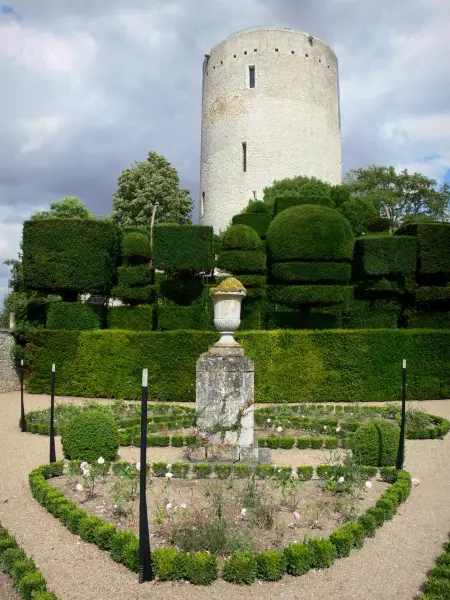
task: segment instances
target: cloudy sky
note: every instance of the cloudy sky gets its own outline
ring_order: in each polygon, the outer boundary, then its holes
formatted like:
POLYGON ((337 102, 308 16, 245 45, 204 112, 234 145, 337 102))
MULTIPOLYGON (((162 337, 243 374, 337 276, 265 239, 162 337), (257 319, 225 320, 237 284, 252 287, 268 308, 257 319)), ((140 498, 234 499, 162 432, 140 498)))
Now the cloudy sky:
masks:
POLYGON ((265 25, 295 28, 319 37, 332 46, 339 58, 344 170, 369 164, 388 164, 420 171, 439 180, 450 180, 450 71, 449 0, 251 0, 15 0, 12 5, 0 5, 0 298, 6 293, 8 270, 2 260, 17 255, 23 219, 64 196, 77 195, 95 213, 108 215, 119 174, 136 159, 144 160, 150 148, 165 155, 179 171, 182 186, 188 188, 195 200, 198 194, 202 63, 205 52, 228 35, 250 26, 265 25))

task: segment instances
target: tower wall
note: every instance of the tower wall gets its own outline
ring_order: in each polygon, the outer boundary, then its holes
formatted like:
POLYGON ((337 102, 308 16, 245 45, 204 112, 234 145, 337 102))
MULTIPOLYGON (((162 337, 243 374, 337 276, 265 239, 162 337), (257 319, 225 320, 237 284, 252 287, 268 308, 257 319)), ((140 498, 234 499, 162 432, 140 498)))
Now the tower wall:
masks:
POLYGON ((335 54, 324 42, 307 34, 287 29, 259 28, 238 33, 215 46, 203 64, 202 130, 201 137, 200 223, 214 226, 215 233, 225 230, 234 215, 242 211, 251 199, 263 200, 263 189, 275 180, 302 175, 316 177, 334 184, 341 183, 341 147, 339 113, 338 65, 335 54), (254 66, 254 87, 250 87, 252 75, 249 68, 254 66))

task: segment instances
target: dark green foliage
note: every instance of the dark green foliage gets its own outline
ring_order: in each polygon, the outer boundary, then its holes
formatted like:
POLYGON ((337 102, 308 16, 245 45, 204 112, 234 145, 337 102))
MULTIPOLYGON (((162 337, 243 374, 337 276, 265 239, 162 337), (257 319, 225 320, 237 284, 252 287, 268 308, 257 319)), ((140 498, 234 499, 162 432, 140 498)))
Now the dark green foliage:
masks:
POLYGON ((262 245, 261 239, 254 229, 245 225, 239 224, 230 226, 225 232, 222 238, 222 250, 260 250, 262 245))
POLYGON ((358 549, 362 548, 364 544, 365 534, 365 530, 362 524, 354 521, 348 522, 340 528, 342 532, 343 531, 348 532, 352 539, 352 547, 358 549))
MULTIPOLYGON (((327 331, 278 331, 240 332, 235 337, 243 346, 247 355, 255 362, 255 372, 260 374, 255 380, 255 402, 385 401, 398 400, 400 396, 398 369, 403 357, 408 359, 408 399, 436 399, 449 397, 448 364, 450 360, 450 331, 399 330, 327 331)), ((149 399, 185 401, 194 396, 196 360, 218 339, 217 333, 188 331, 154 332, 106 331, 69 332, 33 331, 28 336, 33 373, 26 383, 29 392, 49 394, 49 376, 52 363, 57 363, 56 394, 70 396, 139 399, 142 365, 149 365, 149 399)))
POLYGON ((149 435, 151 436, 147 436, 147 443, 148 447, 168 447, 170 444, 170 436, 166 435, 149 435))
POLYGON ((224 271, 228 271, 234 274, 247 273, 265 273, 266 269, 266 256, 263 252, 251 250, 245 251, 231 250, 220 253, 217 263, 217 267, 224 271))
POLYGON ((167 468, 167 464, 168 463, 160 461, 162 462, 154 462, 152 465, 152 471, 155 477, 164 477, 168 470, 167 468))
POLYGON ((112 540, 116 532, 114 525, 110 523, 104 523, 96 529, 96 536, 95 543, 102 549, 108 551, 111 549, 112 540))
POLYGON ((210 585, 217 577, 217 560, 215 556, 205 552, 190 552, 185 555, 184 571, 186 579, 191 583, 197 585, 210 585))
POLYGON ((151 557, 155 576, 161 581, 166 581, 182 579, 184 577, 185 563, 185 554, 177 550, 176 548, 169 547, 167 548, 159 548, 152 550, 151 557))
POLYGON ((367 510, 365 514, 369 516, 373 517, 374 520, 376 524, 376 527, 381 527, 383 524, 385 520, 385 514, 384 512, 381 508, 373 507, 367 510))
POLYGON ((395 235, 367 235, 356 240, 355 245, 354 257, 355 267, 358 271, 360 277, 364 278, 373 277, 380 277, 386 275, 404 275, 415 273, 416 267, 416 255, 417 241, 415 237, 395 235))
POLYGON ((55 330, 84 330, 101 329, 101 313, 87 304, 80 302, 55 302, 50 304, 47 314, 47 328, 55 330))
POLYGON ((148 262, 151 257, 151 253, 149 237, 148 233, 135 231, 127 233, 123 236, 121 245, 122 255, 127 261, 130 264, 142 263, 146 260, 148 262))
POLYGON ((353 537, 351 533, 348 529, 342 528, 337 529, 330 535, 329 539, 334 546, 336 550, 336 556, 339 558, 345 557, 349 555, 353 546, 353 537))
POLYGON ((110 290, 115 271, 119 253, 119 233, 117 227, 105 221, 74 219, 45 219, 24 222, 23 239, 23 266, 24 280, 27 287, 48 293, 73 294, 84 292, 89 293, 106 293, 110 290))
POLYGON ((297 447, 300 449, 305 449, 310 447, 310 438, 306 437, 302 437, 304 438, 297 438, 297 447))
POLYGON ((358 522, 363 527, 365 536, 370 537, 374 537, 376 532, 377 522, 374 515, 372 514, 365 513, 358 518, 358 522))
POLYGON ((399 306, 396 302, 384 299, 366 300, 351 299, 342 312, 342 327, 348 329, 397 329, 400 310, 399 306))
POLYGON ((207 463, 197 463, 193 465, 193 473, 195 477, 202 479, 206 479, 210 477, 212 473, 212 465, 207 463))
POLYGON ((116 329, 142 331, 152 331, 154 309, 150 306, 120 306, 118 307, 112 307, 108 308, 107 319, 109 329, 116 329))
POLYGON ((258 579, 268 581, 276 581, 280 579, 286 571, 286 559, 282 551, 274 550, 267 550, 256 555, 256 561, 257 565, 256 570, 256 575, 258 579))
POLYGON ((395 235, 408 236, 416 236, 418 241, 417 251, 419 275, 424 279, 428 277, 433 283, 441 284, 450 281, 450 263, 449 259, 450 245, 450 223, 443 222, 441 223, 426 223, 408 224, 401 227, 395 232, 395 235))
POLYGON ((118 447, 118 435, 117 424, 114 419, 105 412, 99 411, 84 411, 72 417, 63 429, 61 439, 64 455, 68 459, 78 459, 90 462, 95 462, 99 457, 103 457, 107 461, 111 461, 116 458, 118 447))
POLYGON ((153 246, 154 254, 153 259, 154 267, 169 273, 192 272, 190 273, 209 272, 214 268, 213 245, 213 227, 192 225, 167 225, 155 227, 153 233, 153 246))
POLYGON ((447 303, 450 299, 450 285, 445 286, 420 287, 416 288, 414 293, 416 302, 421 303, 447 303))
POLYGON ((240 224, 248 226, 255 230, 258 235, 263 239, 265 238, 268 229, 272 219, 272 215, 265 213, 246 213, 244 214, 235 215, 232 219, 232 224, 236 225, 240 224))
POLYGON ((111 294, 122 301, 131 305, 150 304, 154 301, 156 293, 156 287, 153 285, 146 285, 133 287, 125 285, 118 285, 113 287, 111 294))
POLYGON ((330 192, 330 197, 333 204, 337 209, 345 202, 351 199, 351 193, 348 187, 342 185, 336 185, 331 187, 330 192))
POLYGON ((229 478, 233 471, 233 466, 229 464, 215 464, 214 467, 214 472, 217 478, 223 480, 229 478))
POLYGON ((180 478, 184 479, 188 476, 190 468, 190 464, 181 462, 177 462, 172 464, 171 471, 174 477, 176 478, 180 478))
POLYGON ((279 444, 279 448, 284 449, 292 449, 294 446, 295 442, 295 438, 290 436, 284 436, 280 438, 279 444))
POLYGON ((36 592, 46 592, 46 584, 44 579, 42 575, 39 571, 34 571, 26 574, 20 581, 18 585, 18 591, 21 596, 24 600, 32 600, 33 596, 36 592))
POLYGON ((224 564, 222 572, 222 576, 225 581, 238 584, 246 584, 250 585, 255 580, 257 567, 255 557, 249 552, 235 552, 224 564))
POLYGON ((414 310, 410 310, 406 313, 407 319, 407 325, 408 329, 450 329, 450 311, 444 311, 414 310))
POLYGON ((243 463, 241 464, 237 464, 233 465, 233 474, 236 478, 240 479, 244 479, 250 476, 252 471, 250 465, 243 463))
POLYGON ((270 214, 270 210, 266 203, 263 201, 250 201, 245 210, 245 214, 270 214))
POLYGON ((353 295, 353 286, 315 285, 291 285, 287 286, 279 285, 271 285, 267 287, 268 299, 273 303, 277 303, 284 304, 291 307, 298 307, 304 305, 325 305, 338 304, 346 301, 353 295))
POLYGON ((80 521, 79 528, 79 534, 82 539, 87 542, 96 543, 97 539, 97 532, 104 523, 99 517, 95 516, 88 516, 80 521))
POLYGON ((138 572, 139 564, 139 539, 135 537, 135 539, 129 541, 124 547, 122 552, 123 558, 123 565, 132 571, 138 572))
POLYGON ((290 543, 285 547, 283 551, 286 563, 286 573, 296 576, 302 575, 309 570, 311 561, 311 550, 306 544, 290 543))
POLYGON ((128 266, 122 266, 118 268, 118 281, 119 287, 140 287, 153 284, 153 271, 149 268, 148 263, 144 265, 128 266))
POLYGON ((385 466, 380 469, 380 475, 383 481, 387 482, 388 483, 395 483, 397 480, 398 472, 395 468, 394 466, 385 466))
POLYGON ((14 547, 5 550, 2 555, 1 566, 3 571, 9 575, 11 575, 13 569, 16 563, 20 562, 26 559, 26 556, 23 550, 16 547, 14 547))
POLYGON ((214 329, 213 320, 213 310, 212 301, 205 306, 184 306, 158 305, 157 322, 157 330, 162 331, 189 330, 199 330, 206 331, 214 329))
POLYGON ((271 262, 303 260, 318 260, 322 261, 351 260, 353 254, 354 236, 349 222, 335 210, 320 206, 305 205, 290 208, 277 215, 270 225, 267 235, 268 250, 271 262))
POLYGON ((290 282, 309 282, 336 283, 345 284, 349 282, 351 273, 351 265, 347 263, 321 262, 286 262, 282 263, 274 263, 271 267, 271 277, 276 280, 290 282))
POLYGON ((297 467, 297 475, 299 479, 304 481, 308 480, 311 480, 313 475, 313 467, 307 466, 301 466, 297 467))
POLYGON ((130 531, 126 531, 122 532, 117 532, 110 540, 110 555, 112 559, 116 562, 120 563, 124 562, 125 557, 127 552, 127 547, 132 544, 136 541, 136 537, 134 533, 130 531))
POLYGON ((172 305, 187 306, 196 305, 200 306, 210 302, 209 297, 209 287, 205 286, 201 278, 193 278, 189 279, 179 278, 174 278, 161 281, 159 285, 161 298, 167 303, 172 305))
POLYGON ((311 560, 310 564, 311 568, 327 568, 332 565, 337 555, 336 548, 330 540, 322 538, 313 538, 308 540, 307 545, 311 553, 311 560))
POLYGON ((275 329, 298 329, 313 330, 334 329, 341 326, 341 316, 342 308, 340 304, 324 306, 304 305, 299 308, 292 308, 286 305, 276 303, 268 302, 266 313, 266 327, 268 330, 275 329))
POLYGON ((355 460, 362 465, 381 466, 391 466, 395 464, 397 455, 400 432, 399 426, 393 422, 381 419, 367 421, 360 426, 355 433, 352 440, 351 446, 355 460))
POLYGON ((328 437, 325 439, 324 446, 325 448, 330 449, 334 449, 338 448, 339 442, 338 438, 334 437, 328 437))
POLYGON ((182 447, 184 444, 184 436, 177 434, 176 434, 172 436, 171 441, 171 446, 174 447, 182 447))
POLYGON ((366 224, 367 228, 367 231, 372 233, 389 232, 393 225, 392 221, 390 219, 381 217, 377 217, 368 220, 366 224))

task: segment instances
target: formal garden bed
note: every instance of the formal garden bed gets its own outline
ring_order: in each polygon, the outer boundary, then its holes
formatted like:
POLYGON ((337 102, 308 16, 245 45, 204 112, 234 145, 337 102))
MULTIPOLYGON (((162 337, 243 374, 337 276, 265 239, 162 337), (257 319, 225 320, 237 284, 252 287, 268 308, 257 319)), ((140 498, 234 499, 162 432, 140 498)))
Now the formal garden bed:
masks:
MULTIPOLYGON (((374 472, 357 466, 337 467, 324 466, 319 472, 322 480, 304 480, 312 474, 312 468, 299 469, 300 477, 291 470, 274 469, 270 476, 261 479, 250 473, 240 477, 227 474, 227 479, 217 478, 206 484, 204 480, 191 474, 177 481, 171 476, 175 465, 152 465, 152 474, 159 473, 162 478, 151 476, 148 490, 152 536, 154 574, 160 580, 184 579, 196 584, 211 584, 219 575, 229 582, 249 584, 257 578, 263 580, 278 580, 286 573, 299 576, 312 568, 330 567, 336 558, 346 556, 355 548, 362 547, 365 536, 374 537, 377 527, 393 517, 399 504, 408 497, 412 480, 408 473, 390 468, 382 469, 380 478, 373 478, 374 472), (307 517, 302 506, 308 502, 316 512, 315 518, 307 517)), ((138 567, 138 539, 136 535, 136 512, 132 505, 135 500, 139 469, 136 464, 117 462, 111 466, 100 457, 100 461, 88 463, 70 462, 66 468, 62 462, 38 468, 29 475, 32 495, 75 534, 109 552, 112 559, 135 571, 138 567)))

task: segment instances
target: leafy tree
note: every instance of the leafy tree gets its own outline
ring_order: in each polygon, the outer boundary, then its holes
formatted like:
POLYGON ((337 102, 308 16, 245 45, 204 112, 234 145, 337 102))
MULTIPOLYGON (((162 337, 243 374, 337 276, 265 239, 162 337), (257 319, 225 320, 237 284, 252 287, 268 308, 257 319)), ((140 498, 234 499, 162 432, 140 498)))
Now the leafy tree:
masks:
POLYGON ((370 221, 378 216, 378 211, 372 202, 361 197, 355 197, 341 204, 338 210, 350 223, 356 237, 360 236, 367 232, 367 226, 370 221))
POLYGON ((286 178, 278 181, 274 181, 272 185, 264 188, 264 202, 273 209, 276 196, 283 196, 287 195, 294 196, 300 195, 302 186, 306 184, 315 184, 315 187, 319 188, 323 191, 324 195, 329 195, 331 187, 331 185, 314 177, 299 176, 292 178, 286 178))
POLYGON ((445 183, 438 186, 436 180, 427 177, 419 173, 409 173, 407 169, 397 173, 394 167, 388 167, 372 165, 368 167, 352 170, 346 174, 346 184, 352 194, 372 202, 379 212, 380 216, 390 219, 395 227, 407 220, 447 220, 450 198, 450 185, 445 183))
POLYGON ((34 214, 29 218, 34 220, 39 219, 55 218, 78 219, 96 219, 96 216, 86 207, 84 203, 74 196, 68 196, 70 197, 65 197, 58 201, 50 203, 50 211, 42 211, 34 214))
POLYGON ((192 202, 188 190, 179 188, 179 177, 175 168, 162 156, 150 150, 147 160, 141 162, 135 161, 132 167, 123 171, 118 180, 118 189, 113 198, 113 209, 111 217, 119 226, 148 227, 150 223, 154 204, 158 203, 155 222, 191 223, 192 202))

